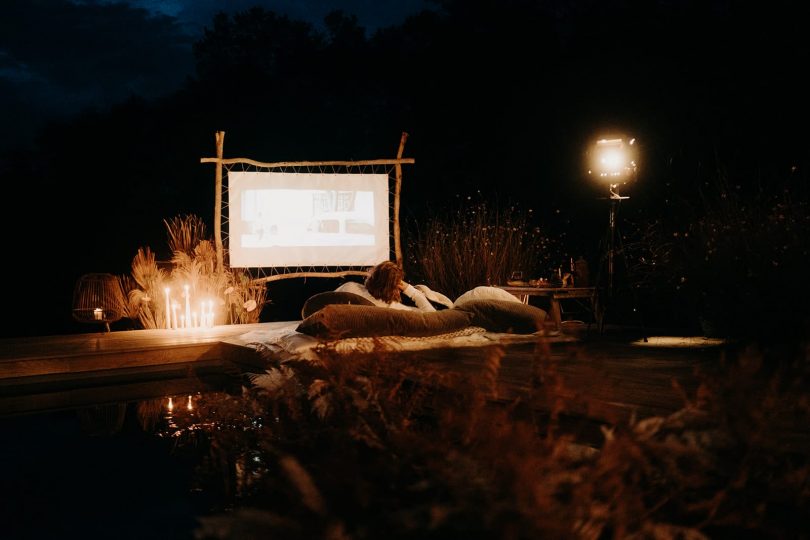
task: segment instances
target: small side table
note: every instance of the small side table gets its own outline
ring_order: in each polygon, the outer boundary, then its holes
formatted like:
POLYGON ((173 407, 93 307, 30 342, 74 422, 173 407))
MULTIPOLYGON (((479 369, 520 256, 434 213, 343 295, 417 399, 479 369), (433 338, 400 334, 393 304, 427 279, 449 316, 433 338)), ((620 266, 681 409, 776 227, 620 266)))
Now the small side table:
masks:
POLYGON ((515 296, 525 304, 529 304, 529 298, 535 296, 548 297, 550 306, 549 314, 554 325, 557 330, 562 330, 562 309, 560 304, 562 300, 574 299, 587 310, 601 333, 602 327, 596 287, 542 287, 520 286, 496 286, 515 296))

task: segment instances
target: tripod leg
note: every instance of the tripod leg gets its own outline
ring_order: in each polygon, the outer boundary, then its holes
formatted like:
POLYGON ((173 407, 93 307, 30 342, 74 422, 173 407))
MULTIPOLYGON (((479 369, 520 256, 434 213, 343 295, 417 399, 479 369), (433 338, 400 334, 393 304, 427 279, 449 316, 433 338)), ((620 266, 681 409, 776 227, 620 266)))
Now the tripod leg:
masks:
POLYGON ((609 303, 613 301, 613 284, 615 237, 616 231, 615 227, 616 207, 617 201, 611 200, 610 203, 609 223, 604 237, 600 247, 600 259, 595 278, 595 284, 597 293, 594 303, 594 312, 598 331, 601 335, 604 331, 604 324, 606 313, 609 308, 609 303), (607 270, 607 284, 602 289, 603 271, 607 270))
POLYGON ((642 311, 639 306, 637 290, 633 284, 629 282, 629 275, 630 271, 626 253, 625 254, 623 243, 621 238, 621 234, 617 233, 619 250, 624 267, 625 275, 631 290, 633 306, 632 307, 633 311, 637 314, 639 324, 643 334, 643 341, 648 343, 648 339, 642 311))

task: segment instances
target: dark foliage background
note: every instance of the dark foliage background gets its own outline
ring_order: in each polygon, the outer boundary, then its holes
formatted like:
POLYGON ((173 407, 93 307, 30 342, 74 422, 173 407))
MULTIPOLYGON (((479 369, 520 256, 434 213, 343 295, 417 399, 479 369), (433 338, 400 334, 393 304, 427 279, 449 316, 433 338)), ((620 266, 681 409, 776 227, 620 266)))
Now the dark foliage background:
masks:
MULTIPOLYGON (((182 214, 197 214, 212 226, 213 168, 198 161, 214 153, 214 131, 225 130, 225 156, 275 160, 364 159, 394 157, 402 130, 410 134, 405 153, 417 162, 405 168, 402 201, 404 218, 418 221, 478 190, 489 200, 519 201, 533 210, 533 218, 553 239, 565 235, 567 252, 584 255, 597 266, 600 239, 607 224, 606 190, 585 179, 583 157, 587 142, 604 130, 621 129, 638 137, 643 155, 639 180, 622 189, 631 196, 619 214, 630 243, 651 223, 659 223, 664 237, 701 220, 701 188, 723 181, 747 193, 791 175, 791 186, 807 186, 807 83, 799 74, 809 57, 796 2, 773 2, 768 9, 723 2, 641 2, 621 0, 568 3, 522 0, 443 0, 401 24, 366 33, 351 14, 332 12, 322 28, 259 8, 216 17, 193 47, 196 70, 177 91, 159 96, 147 85, 133 90, 113 107, 98 107, 48 123, 31 144, 5 145, 0 160, 0 177, 7 189, 3 214, 6 259, 3 274, 15 315, 3 331, 9 335, 56 333, 78 330, 69 315, 70 297, 75 278, 86 272, 126 273, 139 246, 166 246, 163 220, 182 214)), ((694 322, 693 303, 658 285, 651 293, 664 295, 645 306, 651 321, 694 322)), ((291 284, 270 289, 272 317, 291 318, 281 306, 294 303, 296 311, 315 285, 291 284)), ((117 69, 142 70, 131 56, 112 61, 117 69)), ((11 20, 4 21, 5 40, 24 39, 11 20)), ((95 76, 104 78, 111 68, 100 66, 95 76)))

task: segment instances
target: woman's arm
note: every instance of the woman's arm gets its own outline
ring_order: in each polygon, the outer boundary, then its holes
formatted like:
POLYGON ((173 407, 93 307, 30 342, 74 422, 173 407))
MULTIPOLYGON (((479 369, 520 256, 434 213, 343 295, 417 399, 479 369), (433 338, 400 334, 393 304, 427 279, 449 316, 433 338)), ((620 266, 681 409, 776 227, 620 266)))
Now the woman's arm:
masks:
POLYGON ((415 304, 418 309, 424 311, 436 311, 435 307, 434 307, 423 293, 411 285, 403 281, 401 281, 399 285, 401 292, 410 298, 415 304))

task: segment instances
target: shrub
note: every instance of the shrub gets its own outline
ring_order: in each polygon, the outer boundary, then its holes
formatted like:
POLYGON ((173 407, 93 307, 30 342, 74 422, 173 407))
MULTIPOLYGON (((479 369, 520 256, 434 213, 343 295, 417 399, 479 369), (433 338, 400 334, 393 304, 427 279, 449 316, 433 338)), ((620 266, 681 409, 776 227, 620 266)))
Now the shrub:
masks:
POLYGON ((213 319, 208 324, 257 323, 266 299, 266 284, 255 283, 247 273, 239 269, 217 269, 215 251, 210 240, 205 237, 205 226, 203 221, 195 215, 177 216, 166 222, 169 248, 172 252, 171 269, 165 270, 159 267, 154 254, 149 247, 141 248, 133 259, 131 276, 120 279, 129 300, 129 317, 139 322, 143 328, 167 328, 167 318, 173 327, 180 324, 179 318, 183 316, 169 310, 166 301, 166 289, 169 288, 170 304, 178 306, 178 312, 182 314, 187 287, 191 309, 202 324, 202 313, 213 313, 213 319))
POLYGON ((810 289, 805 285, 807 258, 810 253, 810 206, 805 188, 791 178, 748 189, 731 182, 720 172, 714 182, 701 191, 698 204, 684 204, 681 210, 673 213, 673 222, 658 220, 635 230, 634 239, 628 246, 635 281, 653 287, 667 287, 694 312, 706 334, 761 339, 796 337, 806 332, 809 313, 810 289))
POLYGON ((531 223, 532 211, 515 204, 502 208, 493 207, 485 201, 474 202, 471 197, 467 197, 468 204, 446 211, 436 211, 432 217, 422 222, 414 220, 408 223, 409 237, 407 259, 409 271, 426 284, 448 296, 454 298, 476 286, 504 284, 516 270, 526 277, 534 275, 542 268, 549 268, 553 243, 543 232, 541 228, 531 223))
MULTIPOLYGON (((753 348, 728 350, 722 365, 707 365, 695 393, 683 392, 684 408, 669 415, 617 422, 603 427, 600 441, 570 421, 572 412, 598 405, 569 386, 542 344, 538 344, 532 362, 531 389, 514 401, 497 401, 504 349, 498 345, 484 349, 477 370, 452 368, 470 359, 449 357, 434 365, 425 357, 408 357, 398 354, 344 355, 328 343, 319 348, 317 360, 276 363, 256 379, 262 383, 236 396, 200 396, 194 415, 179 410, 165 429, 181 445, 203 449, 198 476, 208 480, 207 490, 224 483, 227 500, 202 519, 195 537, 210 539, 274 537, 297 538, 696 538, 794 538, 808 527, 810 504, 806 426, 810 420, 806 351, 780 351, 781 363, 766 356, 776 354, 753 348)), ((595 366, 593 384, 604 384, 595 366)))

